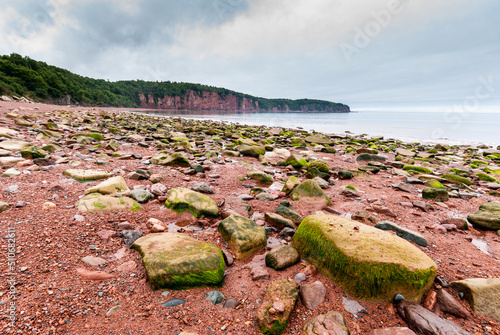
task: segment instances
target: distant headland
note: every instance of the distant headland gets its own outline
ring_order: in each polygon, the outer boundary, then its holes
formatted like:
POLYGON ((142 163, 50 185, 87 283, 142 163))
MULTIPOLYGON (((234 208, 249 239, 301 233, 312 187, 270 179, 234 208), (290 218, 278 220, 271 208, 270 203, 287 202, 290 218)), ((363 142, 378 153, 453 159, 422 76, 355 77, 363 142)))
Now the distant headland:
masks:
POLYGON ((84 77, 60 68, 16 54, 0 56, 0 95, 6 95, 26 97, 36 101, 67 105, 71 104, 85 106, 116 107, 143 108, 159 110, 192 110, 278 112, 298 111, 305 112, 347 113, 351 110, 347 105, 323 100, 305 99, 292 100, 288 99, 270 99, 257 97, 223 88, 192 83, 172 82, 152 82, 137 80, 111 82, 106 80, 84 77))

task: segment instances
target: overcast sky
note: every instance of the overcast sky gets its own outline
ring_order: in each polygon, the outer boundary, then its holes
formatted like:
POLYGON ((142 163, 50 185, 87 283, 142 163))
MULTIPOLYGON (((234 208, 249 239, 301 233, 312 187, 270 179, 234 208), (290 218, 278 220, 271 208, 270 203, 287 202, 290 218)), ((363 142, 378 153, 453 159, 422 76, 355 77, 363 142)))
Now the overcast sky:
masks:
POLYGON ((116 80, 139 79, 157 81, 184 81, 223 87, 253 95, 271 98, 314 98, 346 103, 353 109, 417 107, 463 105, 483 108, 500 105, 500 0, 188 0, 0 0, 0 54, 17 53, 58 66, 88 77, 116 80))

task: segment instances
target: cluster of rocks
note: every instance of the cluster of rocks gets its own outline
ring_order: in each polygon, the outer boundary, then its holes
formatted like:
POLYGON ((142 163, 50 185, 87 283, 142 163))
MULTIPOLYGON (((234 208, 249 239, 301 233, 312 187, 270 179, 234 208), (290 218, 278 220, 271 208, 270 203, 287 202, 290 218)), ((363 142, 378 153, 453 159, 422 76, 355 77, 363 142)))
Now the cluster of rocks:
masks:
MULTIPOLYGON (((56 109, 51 113, 9 111, 1 121, 6 127, 0 127, 0 165, 4 170, 1 176, 13 180, 23 173, 36 173, 64 165, 63 175, 80 183, 92 183, 74 203, 79 214, 120 211, 143 211, 148 204, 157 201, 180 216, 186 211, 218 236, 225 248, 185 233, 168 231, 167 224, 151 217, 143 230, 125 229, 119 232, 125 244, 139 253, 152 289, 178 289, 223 285, 227 268, 266 249, 265 265, 251 270, 252 279, 265 283, 270 276, 267 269, 282 271, 297 264, 302 259, 352 297, 361 301, 394 303, 400 316, 410 328, 373 329, 370 334, 425 334, 470 334, 458 325, 439 316, 443 312, 469 319, 472 315, 444 288, 454 288, 469 301, 473 311, 499 321, 500 278, 467 278, 444 285, 439 278, 438 264, 423 251, 430 244, 422 234, 391 221, 377 219, 376 213, 396 220, 399 216, 380 199, 376 199, 347 218, 332 206, 332 187, 342 180, 364 180, 380 173, 404 179, 398 183, 387 186, 398 192, 421 196, 422 200, 400 203, 404 208, 418 208, 425 214, 445 205, 453 199, 493 199, 500 195, 500 151, 487 148, 460 148, 438 145, 426 146, 379 138, 368 139, 311 133, 274 128, 252 127, 100 111, 75 112, 56 109), (179 172, 184 180, 198 179, 215 180, 221 177, 210 170, 232 163, 237 158, 248 171, 237 179, 251 190, 248 195, 216 197, 218 190, 202 180, 189 187, 170 187, 154 169, 172 169, 179 172), (139 160, 144 168, 129 172, 106 168, 114 160, 139 160), (315 158, 317 154, 342 155, 347 163, 358 164, 357 168, 348 168, 315 158), (280 202, 273 212, 255 213, 249 201, 276 202, 280 202), (153 151, 151 155, 125 154, 122 149, 133 145, 153 151), (127 180, 148 183, 130 190, 127 180), (83 161, 95 164, 98 168, 78 168, 83 161), (307 209, 309 214, 301 217, 294 205, 307 209), (80 150, 86 154, 70 155, 80 150)), ((284 333, 298 300, 311 311, 324 303, 327 288, 319 281, 307 284, 300 276, 269 281, 256 315, 258 330, 266 334, 284 333)), ((469 223, 476 228, 500 232, 500 203, 492 201, 483 204, 465 220, 456 217, 425 228, 442 233, 467 229, 469 223)), ((348 324, 341 312, 329 311, 306 320, 302 326, 302 334, 349 334, 348 324)), ((347 201, 357 201, 363 197, 363 191, 346 184, 336 195, 347 201)), ((82 277, 106 280, 115 277, 80 269, 82 277)), ((216 305, 226 298, 214 290, 209 299, 216 305)), ((11 210, 14 205, 0 200, 0 212, 11 210)), ((100 266, 100 259, 86 258, 85 263, 100 266)), ((171 299, 166 306, 183 304, 171 299)))

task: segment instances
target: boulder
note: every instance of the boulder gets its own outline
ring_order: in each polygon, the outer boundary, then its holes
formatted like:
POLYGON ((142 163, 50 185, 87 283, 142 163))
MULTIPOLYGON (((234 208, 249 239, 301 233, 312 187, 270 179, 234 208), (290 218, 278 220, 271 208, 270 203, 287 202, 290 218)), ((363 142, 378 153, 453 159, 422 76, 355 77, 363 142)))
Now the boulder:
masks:
POLYGON ((11 140, 6 140, 8 141, 4 141, 0 142, 0 149, 8 150, 9 151, 19 151, 31 146, 31 143, 23 141, 11 140))
POLYGON ((247 173, 247 177, 256 181, 260 183, 265 183, 269 184, 273 182, 273 178, 271 176, 264 172, 259 170, 252 170, 248 172, 247 173))
POLYGON ((376 224, 375 228, 388 231, 388 230, 393 231, 400 237, 415 243, 421 246, 425 247, 428 245, 428 241, 420 234, 417 232, 412 231, 406 228, 400 226, 395 223, 385 220, 387 221, 382 221, 376 224))
POLYGON ((96 212, 100 211, 123 210, 128 210, 132 211, 141 210, 142 208, 137 202, 130 198, 126 197, 119 197, 105 196, 99 193, 90 193, 85 196, 77 202, 75 206, 79 211, 84 212, 96 212))
POLYGON ((471 335, 473 334, 464 330, 453 322, 441 318, 432 312, 419 305, 408 302, 404 300, 397 304, 397 310, 399 315, 405 320, 409 327, 411 329, 418 334, 427 335, 471 335))
POLYGON ((140 203, 145 203, 149 200, 154 198, 154 195, 148 191, 147 190, 139 189, 135 189, 137 190, 132 190, 130 193, 130 197, 140 203))
POLYGON ((67 176, 76 180, 82 182, 97 180, 109 178, 111 174, 106 172, 106 171, 95 170, 73 169, 68 169, 64 171, 63 170, 63 175, 67 176))
POLYGON ((449 195, 447 190, 446 189, 438 188, 427 187, 422 190, 422 198, 436 201, 441 202, 445 202, 449 200, 449 195))
POLYGON ((285 160, 284 165, 286 166, 291 165, 292 167, 300 169, 303 166, 307 164, 307 162, 305 158, 304 157, 297 154, 293 154, 285 160))
POLYGON ((287 159, 291 154, 290 153, 287 149, 280 149, 274 148, 272 152, 267 152, 262 156, 259 157, 260 162, 263 164, 277 165, 280 162, 287 159))
POLYGON ((297 228, 293 221, 282 216, 278 214, 269 212, 265 212, 265 219, 269 224, 274 225, 288 227, 293 229, 297 228))
POLYGON ((500 278, 472 278, 449 283, 455 290, 464 293, 465 297, 469 302, 474 312, 491 318, 500 321, 500 278))
POLYGON ((99 193, 104 195, 107 194, 119 194, 126 193, 130 192, 130 191, 123 177, 121 176, 117 176, 108 179, 95 186, 89 188, 85 190, 84 194, 99 193))
POLYGON ((300 224, 303 219, 303 217, 298 214, 293 208, 291 204, 287 201, 286 200, 281 202, 275 211, 275 213, 293 221, 293 223, 297 225, 300 224))
POLYGON ((372 161, 385 162, 386 158, 382 156, 373 154, 365 153, 359 155, 356 160, 358 162, 368 162, 372 161))
POLYGON ((282 270, 287 268, 295 264, 299 261, 299 255, 297 251, 293 247, 286 245, 282 245, 272 249, 266 254, 265 261, 267 266, 275 270, 282 270))
POLYGON ((197 240, 184 234, 174 233, 152 233, 138 239, 131 245, 131 249, 137 250, 140 254, 151 285, 153 289, 167 288, 172 289, 177 289, 189 287, 193 287, 217 285, 221 285, 224 277, 225 265, 222 251, 215 245, 197 240))
POLYGON ((213 217, 217 217, 219 214, 219 210, 216 202, 208 196, 198 192, 186 188, 179 187, 170 190, 167 194, 167 199, 165 202, 165 206, 174 211, 180 213, 188 211, 198 218, 202 216, 213 217))
POLYGON ((330 144, 331 142, 331 140, 323 135, 319 134, 315 134, 315 135, 308 136, 304 138, 304 142, 305 141, 309 143, 324 144, 330 144))
POLYGON ((428 256, 415 246, 397 236, 370 226, 343 217, 328 215, 313 215, 305 218, 299 226, 292 240, 292 246, 297 249, 302 257, 317 267, 319 271, 329 278, 355 298, 379 302, 391 302, 396 294, 403 294, 408 301, 419 301, 424 293, 431 287, 437 271, 437 265, 428 256))
POLYGON ((168 166, 179 167, 191 167, 191 165, 187 159, 182 155, 178 153, 171 154, 163 153, 159 153, 154 155, 153 155, 150 160, 151 164, 168 166))
POLYGON ((260 155, 264 155, 266 152, 264 148, 260 146, 254 145, 241 145, 238 150, 244 156, 257 157, 257 159, 260 155))
POLYGON ((288 177, 282 190, 283 193, 289 194, 296 186, 300 184, 300 181, 298 177, 294 176, 289 176, 291 177, 288 177))
POLYGON ((304 284, 300 285, 299 293, 301 300, 302 304, 309 310, 313 310, 324 302, 327 292, 326 288, 322 282, 318 281, 310 284, 304 284))
POLYGON ((500 202, 493 202, 489 203, 482 204, 479 208, 479 210, 471 214, 469 214, 467 218, 469 222, 476 226, 488 229, 496 230, 500 230, 500 202))
POLYGON ((319 208, 324 208, 332 205, 332 201, 330 199, 321 188, 316 181, 312 180, 306 180, 294 188, 290 194, 290 198, 295 201, 301 201, 319 208))
POLYGON ((257 224, 252 220, 245 217, 234 214, 219 222, 218 230, 219 232, 235 255, 235 258, 239 260, 243 259, 257 251, 263 248, 267 245, 267 234, 265 229, 257 224))
POLYGON ((24 148, 20 150, 21 156, 24 158, 29 159, 42 158, 48 155, 48 153, 44 150, 35 146, 31 145, 24 148))
POLYGON ((346 322, 344 316, 340 313, 335 311, 332 311, 310 318, 303 324, 302 329, 302 335, 349 335, 350 333, 347 327, 346 322))
POLYGON ((257 311, 257 322, 259 327, 259 331, 265 334, 274 335, 280 334, 285 331, 290 315, 293 310, 298 297, 298 291, 296 283, 290 279, 286 279, 282 280, 274 281, 268 285, 262 304, 257 311))

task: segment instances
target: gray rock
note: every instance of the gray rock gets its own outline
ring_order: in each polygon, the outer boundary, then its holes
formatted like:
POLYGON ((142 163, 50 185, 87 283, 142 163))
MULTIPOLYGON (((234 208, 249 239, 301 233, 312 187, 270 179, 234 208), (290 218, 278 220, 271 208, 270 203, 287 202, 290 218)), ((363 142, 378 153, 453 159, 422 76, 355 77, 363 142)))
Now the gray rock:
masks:
POLYGON ((361 154, 357 157, 356 161, 359 162, 368 162, 372 161, 385 162, 386 158, 378 155, 365 153, 366 154, 361 154))
POLYGON ((157 182, 152 185, 150 189, 152 194, 156 195, 157 196, 162 196, 166 193, 168 189, 167 188, 164 184, 157 182))
POLYGON ((324 302, 326 295, 326 288, 322 282, 318 281, 310 284, 306 284, 300 285, 299 294, 302 302, 305 307, 310 310, 314 310, 318 306, 324 302))
POLYGON ((130 193, 130 197, 134 199, 138 202, 141 203, 145 203, 149 200, 154 198, 154 195, 148 191, 147 190, 137 189, 136 190, 132 190, 130 193))
POLYGON ((215 193, 213 189, 208 183, 204 182, 199 182, 191 187, 192 190, 203 193, 208 194, 213 194, 215 193))
POLYGON ((181 299, 172 299, 162 304, 163 307, 174 307, 179 306, 185 304, 185 301, 181 299))
POLYGON ((301 217, 297 212, 295 212, 292 206, 287 200, 281 202, 275 211, 275 213, 280 215, 286 218, 292 220, 296 225, 300 224, 303 219, 302 215, 301 217))
POLYGON ((265 260, 267 266, 276 270, 282 270, 291 266, 295 264, 299 261, 299 255, 297 251, 293 247, 286 245, 281 245, 270 250, 267 254, 265 260))
POLYGON ((355 300, 352 300, 346 297, 342 297, 343 301, 344 309, 348 312, 355 315, 363 313, 363 314, 367 314, 367 312, 365 308, 355 300))
POLYGON ((210 291, 206 293, 207 297, 206 300, 209 300, 214 305, 221 303, 225 298, 225 297, 221 292, 214 290, 215 291, 210 291))
POLYGON ((323 189, 328 189, 330 185, 329 184, 326 180, 320 177, 314 177, 313 180, 317 182, 319 186, 323 189))
POLYGON ((421 246, 425 247, 428 245, 428 241, 419 233, 400 226, 393 222, 385 220, 380 222, 375 225, 375 229, 376 228, 383 230, 388 231, 388 230, 393 231, 400 237, 413 242, 421 246))
POLYGON ((397 304, 398 314, 405 320, 409 327, 411 329, 418 334, 427 335, 472 335, 471 333, 464 330, 453 322, 441 318, 432 312, 419 305, 410 303, 406 301, 402 301, 397 304))
POLYGON ((265 213, 265 221, 272 225, 282 226, 290 228, 295 229, 297 228, 293 221, 282 216, 278 214, 269 212, 265 213))
POLYGON ((307 281, 307 276, 303 273, 298 273, 294 276, 293 280, 297 283, 300 283, 305 281, 306 279, 307 281))
POLYGON ((117 234, 118 237, 122 237, 124 241, 124 243, 128 246, 132 245, 133 243, 143 235, 143 232, 138 230, 123 230, 117 234))

